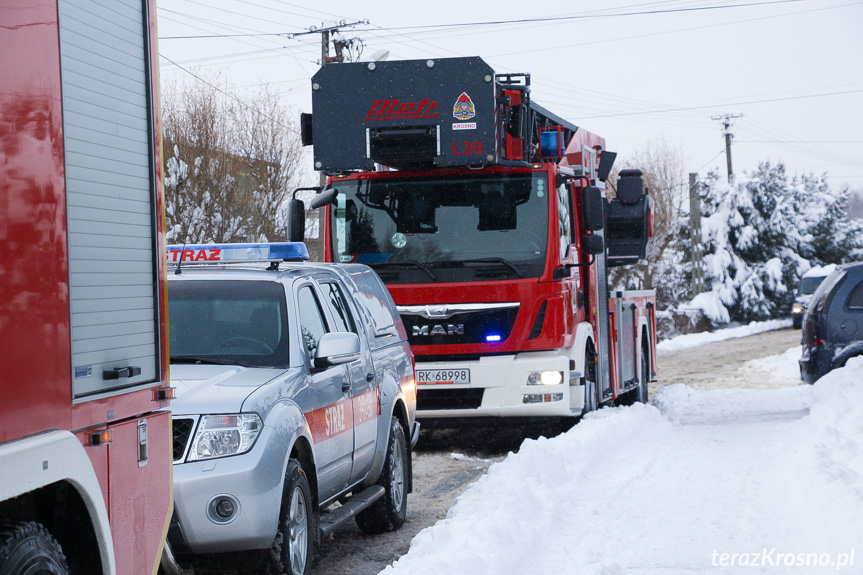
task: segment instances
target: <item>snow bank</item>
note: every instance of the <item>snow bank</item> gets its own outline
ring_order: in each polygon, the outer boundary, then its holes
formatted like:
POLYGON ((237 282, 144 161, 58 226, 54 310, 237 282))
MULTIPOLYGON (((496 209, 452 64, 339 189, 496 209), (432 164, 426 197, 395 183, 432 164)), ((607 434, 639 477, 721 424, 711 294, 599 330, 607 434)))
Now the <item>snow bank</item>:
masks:
POLYGON ((829 483, 835 483, 838 490, 846 489, 855 494, 858 502, 863 502, 863 356, 850 359, 845 368, 828 373, 813 386, 814 401, 809 419, 812 448, 816 455, 817 469, 829 483))
POLYGON ((802 353, 802 347, 798 345, 781 354, 759 359, 747 361, 741 369, 742 373, 747 373, 760 372, 765 379, 777 383, 781 383, 792 382, 793 386, 801 384, 800 371, 798 361, 801 357, 802 353))
MULTIPOLYGON (((573 518, 587 519, 580 508, 595 497, 597 493, 581 491, 578 486, 593 480, 607 481, 593 475, 600 461, 627 448, 633 438, 649 438, 672 426, 651 406, 637 405, 630 408, 604 409, 589 415, 570 432, 551 439, 526 440, 517 454, 510 454, 504 461, 491 465, 486 476, 470 486, 457 500, 445 519, 419 533, 412 541, 409 553, 382 572, 388 574, 458 574, 475 575, 487 573, 535 573, 536 552, 547 546, 550 535, 560 533, 573 518)), ((634 479, 646 473, 649 460, 634 452, 625 458, 633 463, 626 476, 614 479, 634 479)))
POLYGON ((555 438, 525 441, 519 452, 494 465, 456 501, 445 519, 417 534, 408 552, 382 574, 513 575, 532 573, 547 575, 649 573, 653 575, 679 575, 683 573, 861 573, 863 516, 863 357, 821 379, 815 386, 801 385, 771 390, 728 389, 697 392, 683 385, 666 386, 657 393, 654 406, 605 409, 590 415, 568 432, 555 438), (735 553, 737 564, 721 563, 735 553), (827 563, 796 563, 813 559, 827 563), (776 563, 778 556, 793 563, 776 563))
POLYGON ((711 332, 705 332, 683 335, 657 343, 657 351, 664 352, 675 351, 698 346, 708 343, 729 339, 744 337, 764 332, 791 327, 791 319, 783 319, 758 322, 752 322, 747 325, 722 329, 711 332))

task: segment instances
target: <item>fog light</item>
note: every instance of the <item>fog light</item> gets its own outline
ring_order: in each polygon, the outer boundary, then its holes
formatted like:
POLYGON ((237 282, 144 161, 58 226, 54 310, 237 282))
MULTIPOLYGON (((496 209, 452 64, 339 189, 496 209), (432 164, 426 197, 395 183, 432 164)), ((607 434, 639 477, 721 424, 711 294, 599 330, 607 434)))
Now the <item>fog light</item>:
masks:
POLYGON ((527 385, 557 385, 563 382, 563 372, 559 371, 543 371, 541 372, 533 372, 529 374, 527 381, 527 385))
POLYGON ((227 499, 223 499, 218 501, 215 508, 216 512, 221 518, 226 519, 230 517, 234 514, 234 507, 233 502, 227 499))
POLYGON ((527 404, 532 403, 540 403, 562 401, 563 399, 563 393, 547 393, 543 394, 524 394, 523 399, 523 403, 527 404))
POLYGON ((221 525, 229 524, 236 520, 240 513, 241 509, 239 501, 233 496, 226 494, 222 494, 214 497, 210 500, 207 506, 207 517, 214 523, 221 525))

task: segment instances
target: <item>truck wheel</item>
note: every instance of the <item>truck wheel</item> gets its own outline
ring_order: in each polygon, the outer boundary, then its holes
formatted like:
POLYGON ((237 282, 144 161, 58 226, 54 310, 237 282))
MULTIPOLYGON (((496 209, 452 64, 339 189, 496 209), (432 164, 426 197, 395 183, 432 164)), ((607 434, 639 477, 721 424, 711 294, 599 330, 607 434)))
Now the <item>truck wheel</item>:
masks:
POLYGON ((0 523, 0 575, 69 575, 69 570, 61 547, 45 527, 38 523, 32 522, 0 523))
POLYGON ((596 383, 596 378, 595 357, 592 349, 587 349, 585 356, 585 374, 581 379, 585 394, 584 405, 582 416, 597 409, 598 405, 596 383))
POLYGON ((400 528, 404 523, 406 519, 408 475, 409 470, 407 445, 403 429, 397 418, 392 416, 390 427, 389 439, 385 462, 379 481, 385 488, 385 495, 371 506, 357 515, 356 521, 360 529, 365 533, 374 534, 394 531, 400 528))
POLYGON ((649 356, 647 351, 643 349, 642 352, 641 367, 641 371, 639 385, 636 391, 636 401, 642 403, 648 403, 648 397, 650 373, 649 360, 649 356))
POLYGON ((306 575, 310 572, 313 546, 314 509, 312 504, 309 484, 305 473, 297 460, 291 459, 287 468, 279 524, 275 540, 269 552, 269 574, 280 575, 306 575))

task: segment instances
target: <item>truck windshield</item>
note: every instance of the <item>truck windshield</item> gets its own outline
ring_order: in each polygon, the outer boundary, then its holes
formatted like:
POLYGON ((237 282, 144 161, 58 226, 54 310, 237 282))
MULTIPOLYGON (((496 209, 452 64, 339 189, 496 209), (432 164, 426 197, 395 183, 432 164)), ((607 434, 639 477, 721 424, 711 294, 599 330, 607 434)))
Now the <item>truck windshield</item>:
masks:
POLYGON ((419 283, 506 279, 540 276, 544 268, 548 230, 548 194, 546 174, 521 173, 419 178, 366 179, 340 182, 335 186, 339 191, 332 221, 332 236, 335 261, 364 263, 373 267, 386 283, 419 283))
POLYGON ((207 363, 237 365, 252 367, 285 367, 289 361, 285 293, 280 283, 262 281, 229 281, 190 280, 168 282, 170 351, 171 363, 207 363))

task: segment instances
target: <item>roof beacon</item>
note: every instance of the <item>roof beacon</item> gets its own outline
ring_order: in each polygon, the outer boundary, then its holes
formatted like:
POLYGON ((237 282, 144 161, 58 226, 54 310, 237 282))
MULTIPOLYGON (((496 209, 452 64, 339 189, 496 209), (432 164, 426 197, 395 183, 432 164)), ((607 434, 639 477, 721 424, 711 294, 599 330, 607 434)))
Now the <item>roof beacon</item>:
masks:
POLYGON ((225 244, 167 245, 167 261, 169 265, 177 265, 181 263, 234 263, 296 261, 309 260, 310 258, 306 245, 301 242, 282 242, 280 243, 245 243, 225 244))

